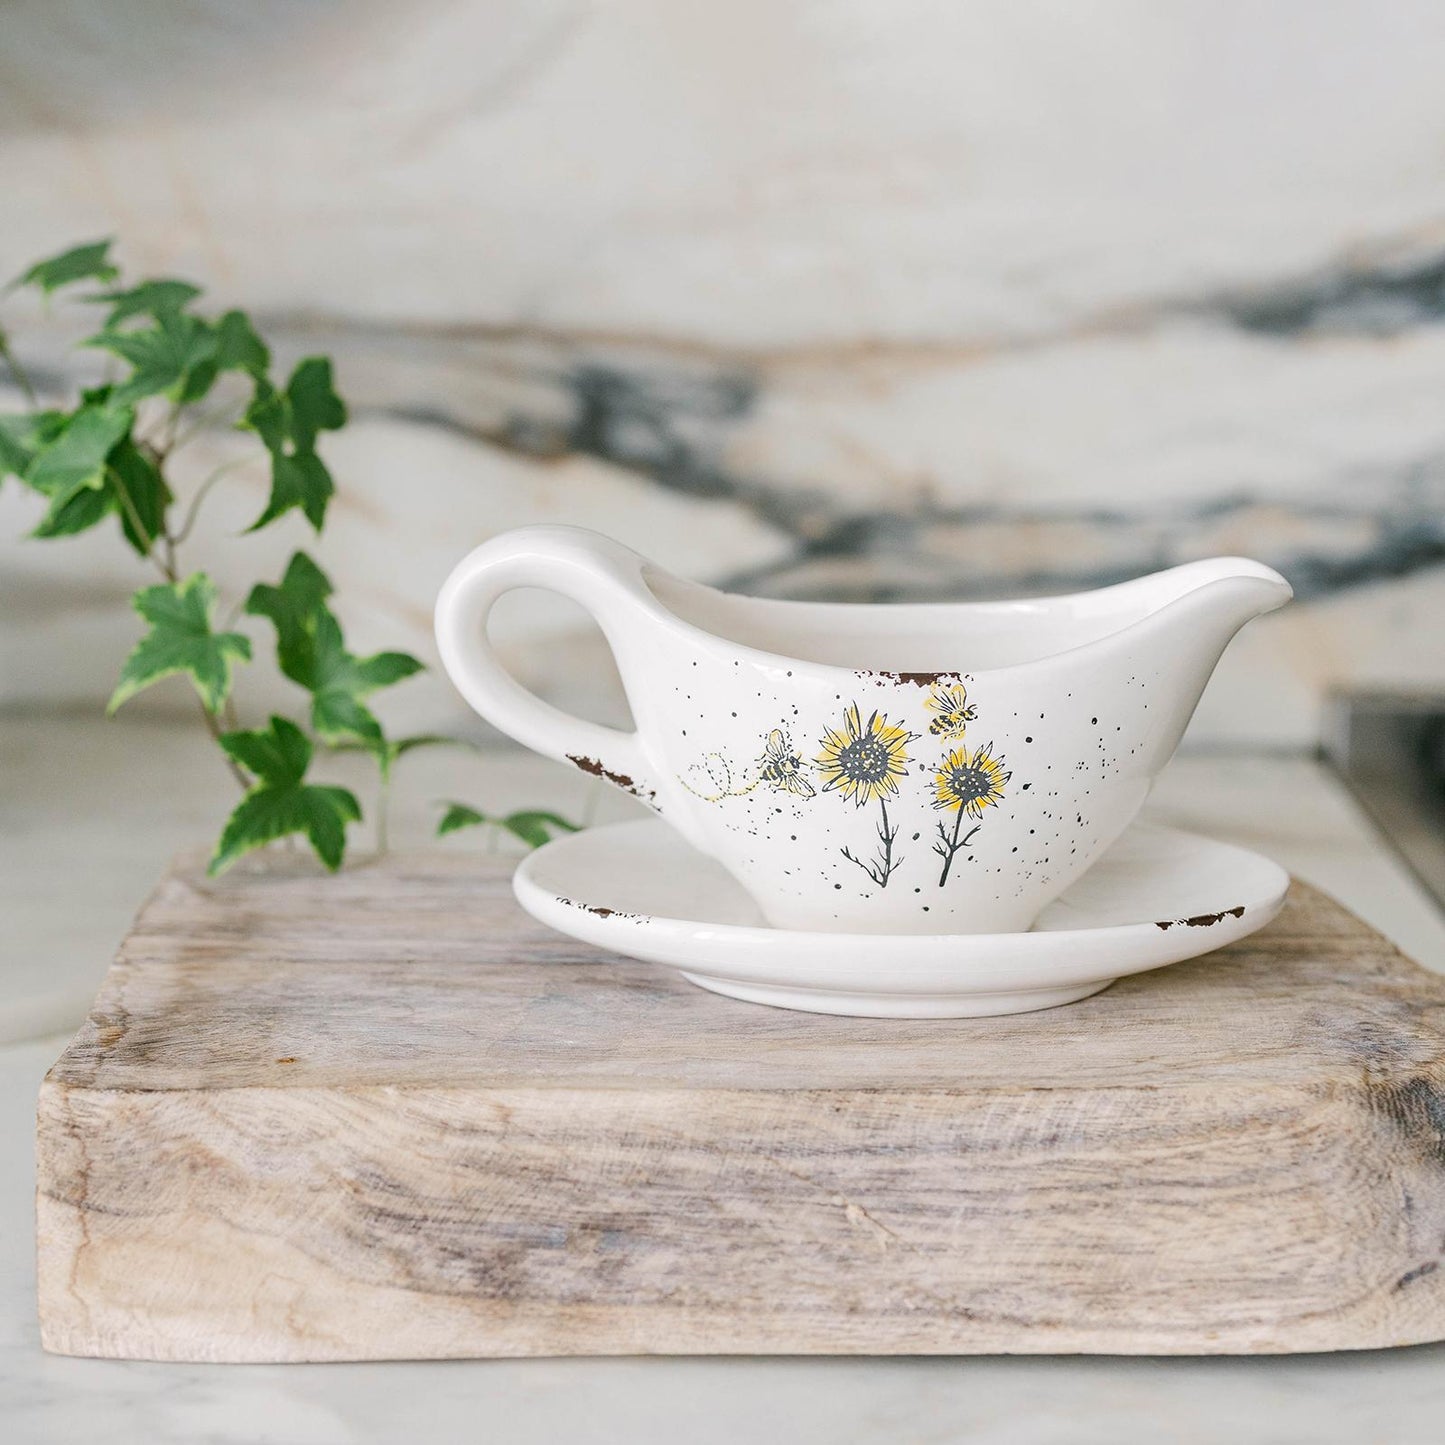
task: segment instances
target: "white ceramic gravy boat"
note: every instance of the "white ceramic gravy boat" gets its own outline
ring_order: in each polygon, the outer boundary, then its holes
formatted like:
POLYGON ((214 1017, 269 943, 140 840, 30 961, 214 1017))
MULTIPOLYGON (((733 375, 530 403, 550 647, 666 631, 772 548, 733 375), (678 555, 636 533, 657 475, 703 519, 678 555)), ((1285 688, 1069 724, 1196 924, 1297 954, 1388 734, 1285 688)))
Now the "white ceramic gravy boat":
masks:
POLYGON ((990 603, 874 605, 779 602, 728 594, 671 576, 615 541, 574 527, 529 527, 495 537, 463 559, 439 594, 435 621, 443 664, 469 704, 509 736, 637 795, 740 880, 775 927, 866 933, 1008 932, 1025 930, 1126 828, 1172 754, 1224 647, 1243 623, 1288 601, 1291 587, 1272 569, 1237 557, 1194 562, 1116 586, 1069 596, 990 603), (553 588, 591 611, 615 653, 637 729, 629 733, 570 716, 533 696, 504 670, 486 638, 486 617, 499 595, 518 587, 553 588))

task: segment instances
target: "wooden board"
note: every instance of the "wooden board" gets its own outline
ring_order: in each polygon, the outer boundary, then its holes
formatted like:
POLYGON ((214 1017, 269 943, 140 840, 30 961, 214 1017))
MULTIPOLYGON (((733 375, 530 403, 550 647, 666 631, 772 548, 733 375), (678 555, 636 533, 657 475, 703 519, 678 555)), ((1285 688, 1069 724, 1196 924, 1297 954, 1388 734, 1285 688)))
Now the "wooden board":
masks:
POLYGON ((1445 1338, 1445 982, 1415 966, 1334 902, 1297 884, 1280 918, 1261 935, 1211 957, 1123 981, 1097 997, 1050 1012, 988 1020, 874 1021, 785 1012, 734 1002, 540 930, 513 905, 503 865, 460 854, 404 857, 319 879, 294 860, 210 883, 184 865, 162 881, 125 942, 88 1022, 47 1077, 39 1104, 39 1286, 44 1345, 60 1353, 182 1360, 313 1360, 588 1353, 1257 1352, 1371 1347, 1445 1338))

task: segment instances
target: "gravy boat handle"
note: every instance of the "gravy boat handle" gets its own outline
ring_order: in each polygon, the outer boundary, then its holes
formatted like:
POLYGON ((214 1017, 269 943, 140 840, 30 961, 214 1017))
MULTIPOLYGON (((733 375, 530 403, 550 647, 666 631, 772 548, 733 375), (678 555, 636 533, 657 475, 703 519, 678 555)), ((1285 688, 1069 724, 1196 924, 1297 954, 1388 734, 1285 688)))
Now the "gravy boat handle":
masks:
POLYGON ((521 686, 502 665, 487 635, 487 619, 496 601, 506 592, 523 587, 547 588, 575 600, 595 618, 616 655, 624 650, 624 638, 636 642, 638 625, 654 607, 641 574, 643 559, 618 543, 582 529, 539 526, 514 530, 473 550, 452 572, 439 594, 435 612, 435 631, 443 666, 467 702, 483 717, 518 742, 559 761, 565 761, 656 806, 657 790, 639 735, 592 722, 559 710, 521 686))

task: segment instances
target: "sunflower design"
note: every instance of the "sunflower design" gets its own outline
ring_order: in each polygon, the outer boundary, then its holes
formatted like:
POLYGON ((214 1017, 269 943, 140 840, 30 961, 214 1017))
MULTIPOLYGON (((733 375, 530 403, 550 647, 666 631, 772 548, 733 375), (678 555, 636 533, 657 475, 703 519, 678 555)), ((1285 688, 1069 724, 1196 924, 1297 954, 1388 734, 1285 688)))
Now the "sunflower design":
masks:
POLYGON ((967 812, 972 818, 981 819, 986 808, 997 804, 1004 795, 1004 785, 1011 779, 1011 773, 1004 768, 1003 761, 992 754, 993 744, 989 743, 978 748, 971 754, 966 747, 953 750, 934 771, 934 809, 967 812))
POLYGON ((846 709, 841 730, 827 728, 816 764, 823 775, 823 790, 840 792, 859 807, 874 801, 883 802, 898 792, 898 779, 906 774, 907 746, 916 736, 888 722, 886 717, 874 710, 866 724, 862 723, 860 710, 855 702, 846 709))
POLYGON ((762 756, 759 760, 760 770, 759 780, 769 784, 778 791, 784 791, 802 798, 812 798, 815 793, 814 787, 804 774, 802 758, 794 748, 789 736, 781 728, 774 728, 768 734, 762 756))
POLYGON ((894 856, 893 847, 898 829, 888 818, 887 800, 898 793, 898 779, 907 774, 907 746, 917 735, 889 723, 886 717, 875 710, 864 725, 856 702, 845 709, 842 729, 826 729, 816 764, 823 776, 822 791, 837 791, 859 807, 876 800, 880 811, 878 856, 869 862, 856 857, 847 846, 841 850, 845 858, 859 866, 879 888, 886 887, 890 875, 902 860, 894 856))
POLYGON ((944 860, 938 886, 946 884, 954 855, 971 840, 980 825, 977 820, 966 835, 960 836, 964 814, 975 820, 981 819, 988 807, 997 805, 1004 795, 1004 787, 1012 777, 1001 760, 992 753, 993 743, 988 743, 970 753, 966 747, 955 749, 933 770, 934 809, 955 814, 951 832, 941 821, 938 825, 939 839, 933 850, 944 860))
POLYGON ((962 683, 947 684, 935 683, 924 705, 935 714, 929 725, 930 735, 948 740, 958 740, 964 736, 967 724, 976 720, 976 708, 968 702, 966 689, 962 683))

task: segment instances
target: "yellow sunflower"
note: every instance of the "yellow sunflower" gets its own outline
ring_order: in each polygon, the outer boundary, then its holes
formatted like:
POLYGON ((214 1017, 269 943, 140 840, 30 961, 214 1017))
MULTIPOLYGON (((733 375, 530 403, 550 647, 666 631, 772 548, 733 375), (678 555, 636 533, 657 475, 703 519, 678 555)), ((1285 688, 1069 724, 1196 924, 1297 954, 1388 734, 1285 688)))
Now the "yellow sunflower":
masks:
POLYGON ((898 779, 906 774, 907 753, 906 746, 916 735, 890 723, 875 710, 864 725, 857 703, 846 707, 841 730, 826 729, 816 764, 823 776, 822 790, 840 792, 858 806, 877 800, 881 803, 898 792, 898 779))
POLYGON ((931 735, 957 741, 964 736, 967 724, 976 719, 976 709, 968 701, 966 687, 961 683, 947 684, 935 683, 924 705, 937 715, 928 723, 931 735))
POLYGON ((1002 760, 992 754, 992 742, 978 748, 971 753, 967 748, 958 748, 951 752, 934 771, 934 808, 940 810, 965 811, 973 818, 982 818, 985 808, 997 804, 1004 796, 1004 785, 1012 778, 1002 760))

